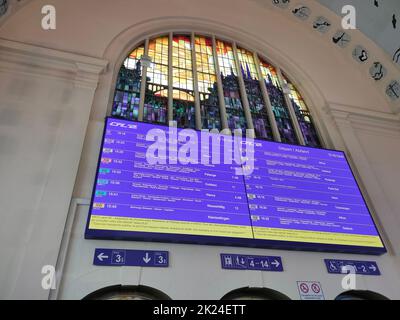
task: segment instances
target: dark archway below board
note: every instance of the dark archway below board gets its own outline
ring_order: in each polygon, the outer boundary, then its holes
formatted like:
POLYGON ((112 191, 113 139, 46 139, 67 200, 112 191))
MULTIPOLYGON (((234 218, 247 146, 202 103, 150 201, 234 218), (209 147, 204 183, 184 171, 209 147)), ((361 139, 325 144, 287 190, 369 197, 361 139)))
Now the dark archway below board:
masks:
POLYGON ((341 294, 336 297, 335 300, 339 300, 343 301, 346 300, 389 300, 388 298, 378 293, 370 291, 354 290, 350 291, 348 291, 341 294))
POLYGON ((282 293, 272 289, 266 288, 252 288, 248 287, 246 288, 242 288, 234 290, 226 294, 221 300, 291 300, 289 297, 282 293))
POLYGON ((127 286, 117 285, 115 286, 111 286, 100 289, 90 294, 83 298, 83 300, 171 300, 171 298, 160 290, 145 286, 127 286))

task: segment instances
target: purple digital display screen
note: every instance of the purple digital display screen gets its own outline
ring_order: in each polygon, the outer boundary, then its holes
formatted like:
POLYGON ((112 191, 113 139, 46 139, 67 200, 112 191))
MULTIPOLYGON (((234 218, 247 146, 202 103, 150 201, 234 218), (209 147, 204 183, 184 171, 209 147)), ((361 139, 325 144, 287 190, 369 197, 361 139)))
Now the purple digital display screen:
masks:
POLYGON ((86 239, 110 239, 175 242, 307 250, 318 250, 373 254, 382 254, 386 251, 370 213, 343 152, 297 146, 258 140, 236 140, 231 136, 212 134, 204 135, 199 131, 174 129, 164 126, 107 118, 86 231, 86 239))

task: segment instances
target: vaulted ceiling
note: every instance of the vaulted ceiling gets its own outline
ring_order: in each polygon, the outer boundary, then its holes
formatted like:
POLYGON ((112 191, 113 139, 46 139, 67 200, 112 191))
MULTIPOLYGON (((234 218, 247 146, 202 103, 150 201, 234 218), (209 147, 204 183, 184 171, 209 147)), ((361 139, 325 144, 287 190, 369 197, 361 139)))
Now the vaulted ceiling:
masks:
MULTIPOLYGON (((244 25, 246 20, 257 19, 256 23, 261 23, 268 14, 279 12, 303 23, 304 28, 308 28, 310 36, 316 34, 315 29, 326 36, 323 39, 349 50, 342 50, 342 54, 348 54, 350 49, 354 59, 362 65, 366 75, 375 80, 375 83, 396 106, 395 110, 400 113, 400 82, 399 78, 400 62, 400 0, 229 0, 236 5, 226 7, 225 1, 205 0, 200 1, 178 0, 169 0, 167 5, 164 0, 150 0, 144 3, 137 0, 116 0, 111 4, 105 0, 69 0, 68 2, 60 0, 0 0, 0 32, 2 39, 39 44, 57 49, 82 51, 89 50, 86 54, 94 56, 106 48, 108 44, 105 36, 94 41, 99 31, 94 27, 96 23, 102 27, 101 32, 110 36, 115 35, 123 24, 136 23, 132 17, 126 17, 121 13, 113 15, 111 20, 104 8, 117 12, 127 5, 135 7, 135 13, 142 17, 146 16, 151 17, 162 14, 148 3, 163 4, 169 13, 165 13, 166 16, 174 16, 199 15, 207 19, 214 16, 209 4, 221 11, 215 17, 215 21, 223 21, 228 13, 228 21, 234 16, 230 11, 241 8, 244 17, 237 24, 244 25), (65 22, 65 26, 58 31, 43 37, 43 30, 39 30, 42 6, 52 3, 56 8, 60 23, 65 22), (356 10, 356 32, 346 32, 340 28, 340 21, 343 16, 342 7, 352 5, 356 10), (82 39, 91 39, 93 42, 91 46, 75 48, 71 47, 73 42, 78 42, 78 35, 71 33, 69 26, 79 27, 82 39), (24 23, 17 23, 17 18, 13 23, 10 18, 24 7, 27 9, 21 11, 24 23), (256 2, 265 12, 265 16, 259 16, 263 11, 251 11, 256 2), (89 19, 84 23, 75 19, 85 16, 89 19), (73 23, 66 22, 68 15, 73 23), (28 22, 30 20, 30 27, 26 28, 28 22), (92 7, 99 7, 93 12, 92 7), (327 30, 323 31, 324 25, 327 30)), ((293 25, 291 30, 286 28, 288 37, 296 35, 298 31, 293 25)), ((271 34, 268 39, 274 39, 276 45, 279 41, 271 34)), ((308 43, 303 41, 296 39, 302 46, 308 43)), ((277 24, 276 28, 282 31, 284 27, 277 24)))
MULTIPOLYGON (((342 16, 342 8, 346 5, 352 5, 356 8, 357 28, 372 40, 392 57, 400 67, 400 0, 316 0, 317 1, 340 16, 342 16)), ((7 16, 14 12, 31 0, 0 0, 0 18, 7 16)), ((315 0, 303 0, 303 2, 297 3, 307 5, 307 2, 315 0)), ((292 0, 293 5, 298 1, 292 0)), ((264 1, 274 1, 272 0, 261 0, 264 1)))
POLYGON ((353 5, 356 9, 356 14, 357 28, 384 50, 400 65, 400 0, 318 0, 319 2, 339 15, 342 15, 342 8, 346 5, 353 5))

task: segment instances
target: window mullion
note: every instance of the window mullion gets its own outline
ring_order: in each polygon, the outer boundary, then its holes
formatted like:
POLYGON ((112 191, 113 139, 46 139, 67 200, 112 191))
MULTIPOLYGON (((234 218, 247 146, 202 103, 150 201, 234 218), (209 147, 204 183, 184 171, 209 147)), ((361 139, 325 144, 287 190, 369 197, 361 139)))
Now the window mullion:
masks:
POLYGON ((216 47, 216 41, 215 36, 212 36, 213 54, 216 73, 218 92, 218 97, 220 110, 221 124, 221 128, 224 130, 229 130, 229 128, 227 118, 225 102, 225 99, 223 91, 223 87, 219 65, 217 52, 216 47))
POLYGON ((241 67, 239 59, 238 54, 236 43, 233 43, 232 47, 236 66, 239 85, 242 103, 248 129, 253 131, 253 136, 251 137, 255 137, 254 126, 252 119, 252 117, 249 103, 247 95, 244 81, 243 76, 241 72, 241 67))
MULTIPOLYGON (((140 92, 140 98, 138 114, 138 121, 141 122, 143 121, 144 111, 145 96, 146 92, 147 80, 147 71, 148 67, 142 63, 142 74, 140 92)), ((147 59, 148 58, 149 48, 149 40, 148 37, 145 41, 145 45, 144 52, 143 56, 147 59)))
POLYGON ((263 77, 260 66, 260 62, 257 53, 253 53, 255 63, 260 83, 261 90, 263 97, 265 105, 269 118, 272 130, 273 136, 275 141, 280 142, 281 142, 281 138, 275 116, 269 96, 264 77, 263 77))
POLYGON ((295 131, 298 140, 300 145, 305 145, 305 141, 296 115, 295 110, 292 103, 288 92, 284 82, 281 70, 278 66, 276 69, 277 71, 278 79, 280 83, 281 88, 283 88, 283 92, 286 104, 287 104, 288 109, 295 131))
POLYGON ((173 59, 172 61, 173 55, 173 33, 171 32, 169 33, 168 50, 168 126, 171 121, 173 121, 173 59))
POLYGON ((193 31, 191 34, 191 42, 192 58, 192 62, 193 84, 194 93, 195 107, 195 121, 197 131, 202 129, 201 111, 200 100, 199 88, 198 85, 197 64, 196 54, 195 41, 195 35, 193 31))

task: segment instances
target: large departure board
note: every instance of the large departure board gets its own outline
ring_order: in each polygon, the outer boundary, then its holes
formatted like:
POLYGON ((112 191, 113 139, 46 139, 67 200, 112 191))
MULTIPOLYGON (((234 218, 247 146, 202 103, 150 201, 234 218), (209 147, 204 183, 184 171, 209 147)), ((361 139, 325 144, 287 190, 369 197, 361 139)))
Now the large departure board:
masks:
POLYGON ((380 254, 386 251, 370 213, 343 152, 297 146, 258 140, 251 142, 253 149, 243 150, 248 142, 235 139, 231 136, 210 134, 205 139, 199 131, 174 129, 164 126, 107 118, 86 231, 86 239, 110 239, 156 241, 306 250, 318 250, 373 254, 380 254), (225 158, 227 153, 232 153, 231 163, 225 158), (252 156, 253 162, 242 162, 252 156), (157 153, 153 147, 157 143, 157 153), (180 139, 182 133, 186 138, 180 139))

